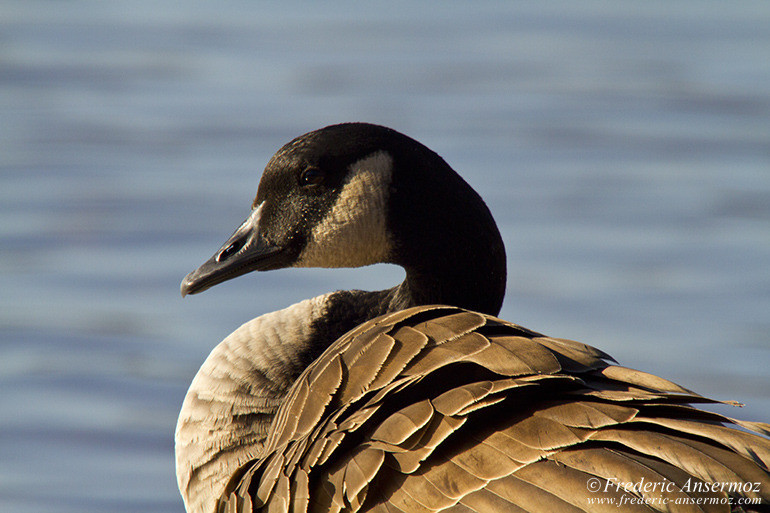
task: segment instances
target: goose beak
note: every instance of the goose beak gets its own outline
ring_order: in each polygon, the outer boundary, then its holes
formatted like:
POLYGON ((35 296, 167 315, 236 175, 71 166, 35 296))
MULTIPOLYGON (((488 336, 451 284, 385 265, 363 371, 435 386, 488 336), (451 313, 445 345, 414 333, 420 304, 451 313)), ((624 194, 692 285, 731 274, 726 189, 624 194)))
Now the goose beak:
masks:
POLYGON ((183 297, 189 294, 195 294, 221 283, 252 271, 262 271, 280 268, 286 265, 285 251, 280 247, 270 244, 259 231, 262 208, 260 204, 233 234, 211 258, 183 279, 180 288, 183 297))

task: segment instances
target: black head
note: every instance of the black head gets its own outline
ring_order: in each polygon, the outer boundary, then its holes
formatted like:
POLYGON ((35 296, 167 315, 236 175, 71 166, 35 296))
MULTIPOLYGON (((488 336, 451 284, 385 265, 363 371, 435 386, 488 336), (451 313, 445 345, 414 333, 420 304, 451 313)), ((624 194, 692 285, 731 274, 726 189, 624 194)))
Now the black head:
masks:
MULTIPOLYGON (((182 280, 182 295, 196 293, 222 282, 254 270, 262 271, 287 267, 354 267, 383 262, 401 264, 414 279, 436 278, 433 287, 450 287, 441 268, 447 266, 468 265, 478 262, 477 252, 494 253, 496 281, 505 281, 505 259, 499 234, 490 213, 478 195, 436 154, 418 142, 389 128, 363 123, 348 123, 328 127, 302 135, 282 147, 266 165, 250 215, 212 258, 182 280)), ((416 281, 411 285, 415 293, 421 288, 416 281)))

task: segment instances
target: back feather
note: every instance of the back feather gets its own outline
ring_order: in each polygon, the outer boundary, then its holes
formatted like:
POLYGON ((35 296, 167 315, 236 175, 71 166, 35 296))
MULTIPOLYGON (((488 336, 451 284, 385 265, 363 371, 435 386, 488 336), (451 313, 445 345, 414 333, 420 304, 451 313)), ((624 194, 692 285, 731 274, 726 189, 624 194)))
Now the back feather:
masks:
POLYGON ((770 425, 740 421, 698 409, 689 404, 715 402, 656 376, 614 365, 607 354, 578 342, 546 337, 493 317, 455 308, 430 306, 413 308, 368 321, 339 339, 300 375, 277 413, 260 457, 243 466, 230 482, 219 504, 219 512, 342 512, 369 511, 395 513, 450 512, 713 512, 764 510, 770 501, 770 425))

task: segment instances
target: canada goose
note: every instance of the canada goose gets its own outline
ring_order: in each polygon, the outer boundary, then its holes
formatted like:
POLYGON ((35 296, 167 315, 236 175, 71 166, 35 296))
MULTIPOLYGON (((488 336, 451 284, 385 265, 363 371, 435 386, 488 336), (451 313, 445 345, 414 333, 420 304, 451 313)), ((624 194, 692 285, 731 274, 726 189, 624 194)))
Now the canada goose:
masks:
POLYGON ((188 512, 313 511, 453 512, 726 511, 739 506, 747 510, 766 508, 770 498, 770 425, 736 420, 690 406, 712 401, 659 377, 619 366, 605 352, 577 342, 550 338, 497 318, 505 290, 506 264, 502 240, 485 202, 436 153, 397 131, 369 124, 353 123, 330 126, 301 136, 282 147, 267 164, 250 215, 209 261, 183 279, 181 295, 193 294, 245 273, 289 267, 353 267, 388 261, 406 269, 406 281, 391 289, 374 292, 353 290, 329 293, 253 319, 236 330, 214 349, 194 378, 184 401, 176 429, 177 480, 188 512))

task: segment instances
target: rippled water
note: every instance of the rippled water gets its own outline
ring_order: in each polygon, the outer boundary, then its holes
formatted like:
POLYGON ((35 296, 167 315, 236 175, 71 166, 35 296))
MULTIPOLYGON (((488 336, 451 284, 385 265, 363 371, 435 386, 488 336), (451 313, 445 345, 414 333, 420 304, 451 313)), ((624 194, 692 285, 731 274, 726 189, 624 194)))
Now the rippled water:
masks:
POLYGON ((364 120, 393 126, 440 152, 488 201, 509 245, 509 290, 502 316, 548 334, 574 338, 602 347, 625 364, 658 373, 710 396, 746 401, 747 407, 728 414, 770 422, 770 59, 770 6, 763 2, 575 2, 549 3, 469 2, 360 4, 351 2, 187 3, 177 6, 149 2, 4 1, 0 8, 0 474, 0 510, 30 512, 183 511, 175 486, 172 440, 175 418, 188 383, 211 347, 238 325, 256 315, 335 288, 386 288, 402 278, 399 269, 295 270, 251 275, 182 301, 177 290, 181 277, 211 255, 247 213, 263 165, 280 145, 303 132, 338 121, 364 120))

